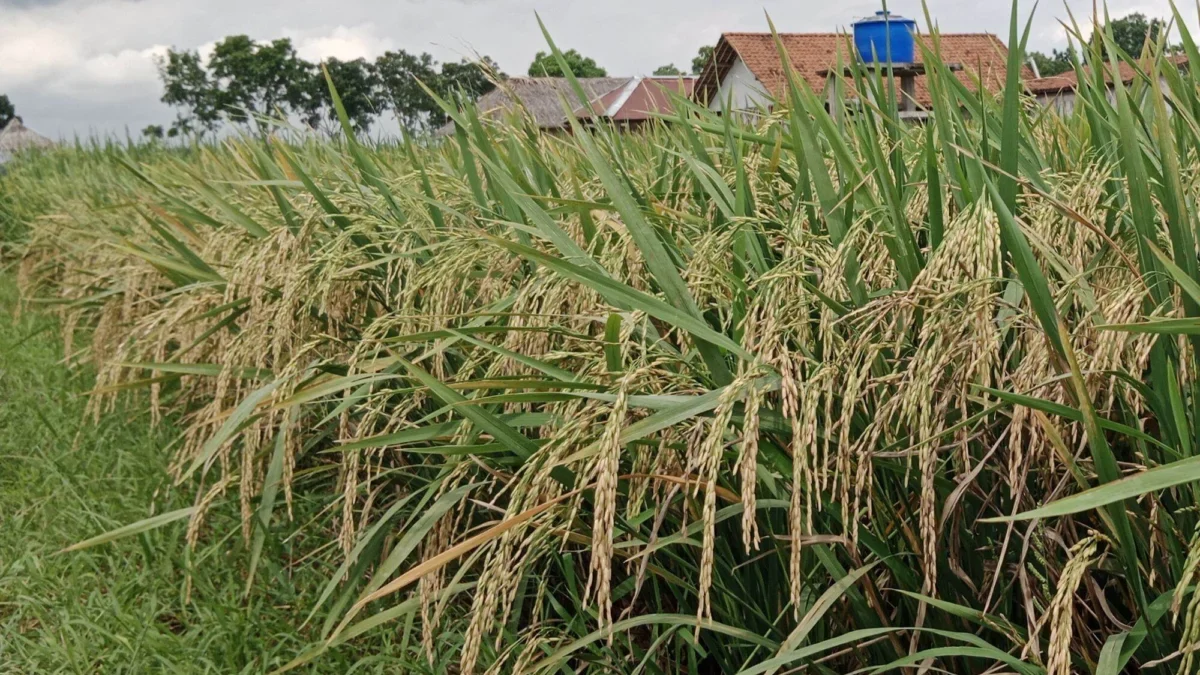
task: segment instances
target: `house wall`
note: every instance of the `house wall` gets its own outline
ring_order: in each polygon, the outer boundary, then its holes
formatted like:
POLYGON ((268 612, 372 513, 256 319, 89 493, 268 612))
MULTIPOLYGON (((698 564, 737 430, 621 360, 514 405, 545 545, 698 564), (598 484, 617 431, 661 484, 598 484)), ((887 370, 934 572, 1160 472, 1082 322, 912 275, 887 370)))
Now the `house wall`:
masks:
POLYGON ((754 110, 761 106, 770 106, 770 99, 765 88, 743 61, 739 57, 725 75, 714 97, 709 103, 710 109, 717 110, 725 110, 727 103, 734 111, 745 110, 754 110))
POLYGON ((1056 94, 1040 94, 1036 97, 1039 104, 1052 108, 1061 115, 1068 115, 1074 110, 1076 95, 1074 91, 1064 91, 1056 94))
MULTIPOLYGON (((1054 94, 1039 94, 1036 98, 1041 105, 1054 108, 1059 113, 1065 115, 1072 113, 1076 104, 1077 95, 1075 91, 1067 90, 1054 94)), ((1106 97, 1109 103, 1115 105, 1116 101, 1115 89, 1110 85, 1106 92, 1106 97)), ((1165 78, 1159 78, 1159 88, 1164 91, 1169 91, 1169 86, 1165 78)))

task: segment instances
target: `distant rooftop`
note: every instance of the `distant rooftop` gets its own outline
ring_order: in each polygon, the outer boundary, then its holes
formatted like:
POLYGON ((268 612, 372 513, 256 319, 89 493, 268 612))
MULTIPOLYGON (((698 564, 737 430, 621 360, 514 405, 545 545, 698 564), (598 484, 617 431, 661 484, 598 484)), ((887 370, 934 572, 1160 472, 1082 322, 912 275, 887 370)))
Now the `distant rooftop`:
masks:
MULTIPOLYGON (((615 77, 577 78, 590 100, 590 106, 580 106, 578 96, 566 78, 544 77, 516 77, 505 80, 494 90, 480 97, 476 103, 483 117, 497 119, 521 105, 541 130, 560 130, 568 127, 568 118, 562 102, 573 108, 576 116, 584 120, 603 117, 619 123, 634 124, 646 121, 656 113, 671 111, 669 91, 690 96, 697 78, 687 76, 649 76, 645 77, 615 77)), ((439 136, 453 133, 454 125, 450 123, 438 131, 439 136)))
MULTIPOLYGON (((1047 95, 1073 91, 1078 87, 1078 80, 1077 73, 1073 70, 1061 74, 1032 80, 1027 83, 1027 90, 1033 94, 1047 95)), ((1123 84, 1131 84, 1137 75, 1132 65, 1121 61, 1118 67, 1123 84)), ((1179 68, 1184 68, 1188 66, 1188 57, 1184 54, 1168 57, 1167 62, 1172 64, 1179 68)), ((1113 80, 1111 70, 1107 65, 1102 71, 1106 83, 1111 84, 1113 80)), ((1091 73, 1090 69, 1085 68, 1085 74, 1091 73)))
MULTIPOLYGON (((723 33, 715 49, 713 57, 695 85, 699 100, 712 100, 729 69, 740 59, 772 96, 779 97, 785 92, 785 74, 774 37, 769 33, 723 33)), ((964 85, 974 89, 976 77, 988 91, 999 91, 1003 86, 1007 69, 1008 48, 994 35, 986 33, 942 34, 937 37, 941 55, 946 63, 962 64, 963 69, 955 74, 964 85)), ((827 72, 836 69, 839 63, 846 67, 855 61, 852 38, 847 33, 785 33, 778 36, 793 69, 818 94, 823 92, 828 81, 827 72)), ((917 76, 915 96, 918 104, 929 107, 931 100, 924 76, 917 76)), ((930 35, 917 35, 918 42, 932 49, 933 41, 930 35)), ((1032 71, 1023 67, 1022 79, 1032 79, 1032 71)), ((918 64, 924 60, 919 46, 914 57, 918 64)))
POLYGON ((0 132, 0 161, 7 161, 13 154, 29 149, 53 147, 54 142, 47 138, 24 126, 21 117, 14 117, 0 132))

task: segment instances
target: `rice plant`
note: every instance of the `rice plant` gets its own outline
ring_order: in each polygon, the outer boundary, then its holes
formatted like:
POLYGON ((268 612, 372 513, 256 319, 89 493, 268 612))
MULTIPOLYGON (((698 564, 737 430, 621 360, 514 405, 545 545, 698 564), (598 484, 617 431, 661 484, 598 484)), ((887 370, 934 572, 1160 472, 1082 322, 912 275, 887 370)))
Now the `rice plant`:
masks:
MULTIPOLYGON (((931 47, 924 55, 935 113, 924 127, 900 122, 888 81, 862 71, 854 77, 859 100, 820 97, 790 72, 787 94, 762 116, 721 115, 680 99, 676 115, 638 133, 572 121, 572 135, 543 135, 525 115, 488 119, 470 106, 442 100, 458 131, 445 141, 368 144, 346 131, 335 143, 291 135, 284 129, 173 153, 96 152, 31 159, 8 177, 13 202, 41 193, 20 273, 31 301, 53 302, 71 326, 90 326, 92 337, 67 351, 99 368, 95 413, 131 396, 187 429, 171 448, 173 479, 195 491, 195 506, 178 512, 193 547, 214 504, 237 502, 251 588, 270 532, 290 520, 299 492, 328 500, 320 516, 300 525, 330 581, 307 615, 322 637, 289 665, 296 668, 371 630, 394 630, 423 649, 430 672, 841 672, 929 667, 951 672, 1191 672, 1200 635, 1200 536, 1196 350, 1200 345, 1200 265, 1195 252, 1200 170, 1200 73, 1171 66, 1159 42, 1135 58, 1107 39, 1090 43, 1072 114, 1049 113, 1024 95, 1019 78, 1025 36, 1013 7, 1007 87, 995 97, 961 84, 931 47), (1132 85, 1103 74, 1132 66, 1132 85)), ((1177 15, 1184 50, 1199 63, 1195 40, 1177 15)))

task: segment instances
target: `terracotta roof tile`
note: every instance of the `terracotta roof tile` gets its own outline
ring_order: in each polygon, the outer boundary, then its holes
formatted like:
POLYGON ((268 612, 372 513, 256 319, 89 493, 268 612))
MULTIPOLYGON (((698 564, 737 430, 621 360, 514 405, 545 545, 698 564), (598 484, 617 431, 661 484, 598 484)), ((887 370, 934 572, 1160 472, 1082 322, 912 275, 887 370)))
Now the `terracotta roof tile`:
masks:
MULTIPOLYGON (((1074 91, 1078 85, 1078 78, 1076 72, 1070 71, 1062 74, 1032 80, 1027 83, 1027 90, 1033 94, 1055 94, 1066 91, 1074 91)), ((1136 74, 1133 66, 1123 62, 1118 64, 1123 84, 1130 84, 1134 81, 1136 74)), ((1188 63, 1187 55, 1176 55, 1166 59, 1177 67, 1185 67, 1188 63)), ((1106 67, 1103 74, 1106 82, 1111 84, 1112 80, 1111 68, 1106 67)), ((1085 73, 1090 72, 1090 69, 1085 69, 1085 73)))
MULTIPOLYGON (((778 98, 784 93, 785 77, 773 37, 768 33, 724 33, 719 42, 712 61, 700 77, 697 87, 699 97, 710 97, 716 92, 721 78, 739 57, 771 94, 778 98)), ((973 88, 977 76, 989 91, 1001 91, 1005 78, 1008 50, 995 35, 982 34, 940 34, 939 39, 943 59, 948 63, 962 64, 963 70, 955 74, 964 85, 973 88)), ((850 36, 844 33, 779 34, 794 71, 818 93, 822 93, 827 83, 826 71, 837 68, 840 58, 843 65, 851 64, 854 52, 850 36)), ((930 95, 923 76, 916 79, 916 99, 921 106, 930 106, 930 95)), ((918 40, 932 47, 929 36, 920 35, 918 40)), ((1032 72, 1024 68, 1021 77, 1032 80, 1032 72)), ((917 63, 923 60, 919 48, 916 54, 917 63)))
MULTIPOLYGON (((686 97, 691 97, 697 78, 686 76, 655 76, 638 78, 606 94, 591 105, 595 113, 604 115, 614 122, 635 122, 649 120, 654 113, 669 113, 673 109, 669 92, 681 93, 686 97)), ((592 117, 581 107, 576 113, 582 118, 592 117)))

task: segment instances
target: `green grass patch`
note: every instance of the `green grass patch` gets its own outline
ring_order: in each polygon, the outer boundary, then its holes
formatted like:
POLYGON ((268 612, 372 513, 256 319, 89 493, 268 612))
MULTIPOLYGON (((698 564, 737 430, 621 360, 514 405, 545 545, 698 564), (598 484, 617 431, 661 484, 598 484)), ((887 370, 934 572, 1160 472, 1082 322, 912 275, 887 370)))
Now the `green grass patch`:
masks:
MULTIPOLYGON (((314 563, 287 563, 300 556, 299 543, 271 541, 250 596, 244 597, 247 552, 239 537, 236 489, 215 508, 200 547, 189 553, 185 544, 186 520, 154 531, 76 553, 59 553, 66 546, 152 515, 192 505, 192 494, 172 487, 166 470, 175 431, 169 424, 153 428, 143 406, 121 407, 95 424, 85 414, 90 373, 64 364, 58 324, 43 313, 14 317, 16 290, 6 277, 0 280, 0 505, 0 673, 267 673, 303 651, 315 637, 299 628, 331 571, 314 563), (190 600, 185 596, 189 573, 192 585, 190 600)), ((394 672, 408 669, 387 629, 327 654, 309 672, 394 672)), ((302 522, 308 502, 298 500, 296 516, 302 522)))

